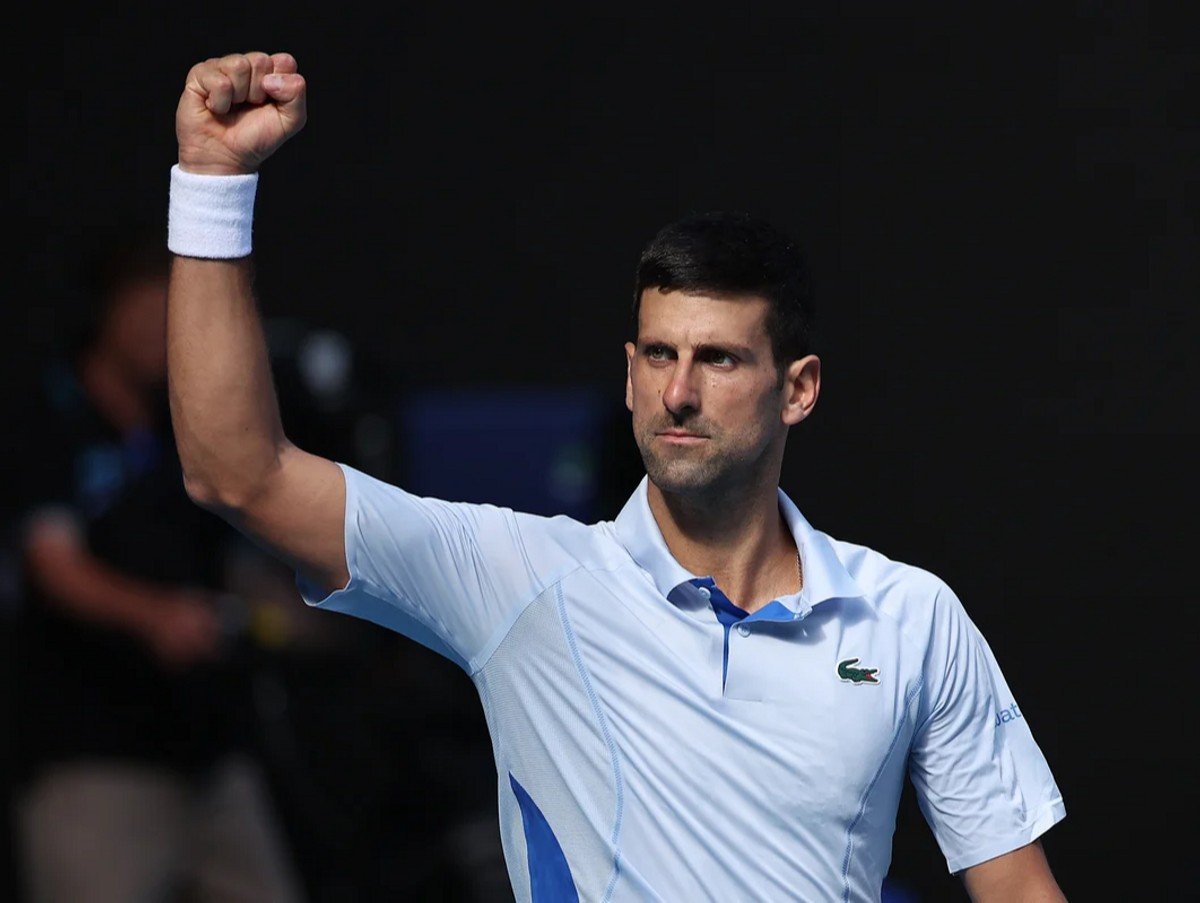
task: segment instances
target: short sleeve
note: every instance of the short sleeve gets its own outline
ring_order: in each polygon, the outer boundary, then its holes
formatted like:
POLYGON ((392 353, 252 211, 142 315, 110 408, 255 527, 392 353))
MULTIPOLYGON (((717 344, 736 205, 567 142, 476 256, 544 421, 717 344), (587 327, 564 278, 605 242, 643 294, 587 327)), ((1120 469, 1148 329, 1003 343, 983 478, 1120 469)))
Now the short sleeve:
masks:
MULTIPOLYGON (((469 674, 474 672, 523 610, 548 584, 528 548, 521 527, 522 518, 506 508, 420 497, 340 463, 346 481, 345 544, 349 580, 346 586, 324 598, 299 574, 296 582, 306 604, 363 618, 412 638, 461 665, 469 674)), ((523 520, 529 533, 528 515, 523 520)))
POLYGON ((951 874, 1029 844, 1065 816, 1064 802, 1049 768, 987 642, 969 618, 955 594, 943 582, 934 603, 934 621, 924 665, 922 698, 908 767, 920 807, 935 836, 951 874))

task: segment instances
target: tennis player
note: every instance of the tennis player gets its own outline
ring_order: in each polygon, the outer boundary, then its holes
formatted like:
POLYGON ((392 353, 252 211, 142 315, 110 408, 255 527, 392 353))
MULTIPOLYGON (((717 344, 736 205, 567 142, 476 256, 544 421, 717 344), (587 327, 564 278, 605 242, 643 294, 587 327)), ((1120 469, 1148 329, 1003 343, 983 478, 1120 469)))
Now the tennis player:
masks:
POLYGON ((280 421, 252 286, 252 218, 259 166, 306 123, 306 84, 292 55, 254 52, 209 59, 191 68, 177 109, 178 163, 172 170, 168 245, 175 255, 169 301, 169 363, 172 413, 189 495, 291 563, 308 603, 373 621, 425 644, 460 664, 477 687, 494 744, 503 846, 515 895, 520 901, 879 900, 906 773, 948 865, 974 901, 1063 901, 1038 839, 1066 814, 1060 792, 991 651, 951 588, 933 573, 815 529, 778 485, 786 439, 818 403, 821 364, 810 346, 812 307, 797 246, 767 223, 731 213, 690 217, 662 228, 637 262, 637 339, 627 344, 626 400, 646 473, 615 520, 589 524, 419 496, 293 446, 280 421))

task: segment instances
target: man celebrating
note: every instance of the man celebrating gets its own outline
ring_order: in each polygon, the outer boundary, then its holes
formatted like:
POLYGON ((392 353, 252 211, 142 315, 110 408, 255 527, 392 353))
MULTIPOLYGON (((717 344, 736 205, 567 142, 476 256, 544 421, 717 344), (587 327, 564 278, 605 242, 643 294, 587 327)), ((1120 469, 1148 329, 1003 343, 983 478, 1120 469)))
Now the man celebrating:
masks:
POLYGON ((691 217, 663 228, 641 255, 636 280, 637 337, 627 345, 626 401, 647 473, 615 521, 591 524, 419 497, 291 445, 281 425, 251 286, 251 222, 258 167, 305 123, 305 82, 290 54, 246 53, 211 59, 192 68, 177 109, 178 163, 172 170, 169 246, 176 255, 170 288, 169 359, 172 410, 188 493, 293 565, 308 603, 361 617, 408 635, 459 663, 478 687, 495 749, 504 851, 519 900, 878 900, 889 863, 896 812, 906 771, 948 864, 975 900, 1063 900, 1036 838, 1065 816, 1061 795, 1024 719, 997 719, 1014 701, 990 649, 949 587, 933 574, 815 530, 778 485, 787 434, 813 411, 820 391, 820 359, 810 352, 811 308, 803 263, 794 244, 766 223, 730 213, 691 217))

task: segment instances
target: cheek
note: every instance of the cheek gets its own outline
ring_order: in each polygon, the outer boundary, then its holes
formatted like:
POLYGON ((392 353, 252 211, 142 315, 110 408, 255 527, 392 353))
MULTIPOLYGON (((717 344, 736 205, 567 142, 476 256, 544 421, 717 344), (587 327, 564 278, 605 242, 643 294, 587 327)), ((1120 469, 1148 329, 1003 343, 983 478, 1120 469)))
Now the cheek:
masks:
POLYGON ((661 396, 661 390, 655 383, 653 379, 644 374, 639 374, 635 371, 628 387, 627 394, 628 400, 631 404, 631 410, 636 414, 649 412, 661 396))
POLYGON ((114 330, 123 345, 129 348, 139 347, 152 344, 165 344, 167 320, 165 306, 157 303, 129 303, 114 321, 114 330))
POLYGON ((156 371, 166 364, 166 336, 165 325, 148 321, 125 333, 125 355, 141 369, 145 371, 156 371))
POLYGON ((165 353, 166 335, 165 324, 149 320, 139 324, 128 335, 133 352, 150 359, 156 358, 160 353, 165 353))
POLYGON ((730 394, 721 401, 720 421, 728 425, 731 432, 756 439, 771 432, 777 418, 776 402, 772 393, 759 391, 756 386, 754 389, 730 394))
POLYGON ((647 396, 646 390, 635 385, 627 399, 633 422, 635 426, 646 421, 654 409, 654 399, 647 396))

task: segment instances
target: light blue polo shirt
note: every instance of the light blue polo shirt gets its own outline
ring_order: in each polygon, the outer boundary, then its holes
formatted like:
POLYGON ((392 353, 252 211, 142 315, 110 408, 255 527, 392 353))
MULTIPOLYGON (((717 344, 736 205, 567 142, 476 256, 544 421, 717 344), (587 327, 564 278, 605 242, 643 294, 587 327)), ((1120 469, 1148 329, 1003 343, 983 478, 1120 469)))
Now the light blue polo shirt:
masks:
POLYGON ((350 582, 323 600, 300 580, 308 604, 365 618, 418 640, 462 665, 479 689, 497 764, 501 839, 515 895, 521 901, 880 900, 905 773, 952 873, 1029 843, 1066 815, 1057 785, 985 641, 950 588, 934 574, 815 530, 781 489, 778 503, 803 558, 804 588, 745 617, 707 575, 691 575, 672 558, 649 508, 645 478, 615 520, 587 525, 566 517, 545 518, 497 507, 420 498, 340 464, 346 479, 345 543, 350 582))

